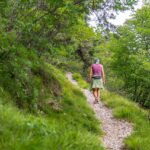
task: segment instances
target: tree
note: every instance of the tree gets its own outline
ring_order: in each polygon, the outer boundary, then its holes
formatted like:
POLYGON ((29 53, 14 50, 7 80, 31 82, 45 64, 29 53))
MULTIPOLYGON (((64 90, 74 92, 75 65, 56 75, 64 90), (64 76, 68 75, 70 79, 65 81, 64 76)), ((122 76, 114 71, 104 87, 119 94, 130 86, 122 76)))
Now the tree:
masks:
POLYGON ((113 38, 112 42, 113 46, 112 45, 111 49, 114 53, 113 62, 113 68, 116 72, 117 76, 118 76, 125 82, 124 89, 127 91, 131 98, 138 102, 142 105, 145 106, 150 107, 150 96, 149 92, 150 86, 150 49, 149 45, 150 39, 150 31, 149 33, 150 25, 150 11, 149 13, 150 7, 148 6, 143 8, 137 12, 133 19, 129 20, 125 25, 119 28, 118 29, 117 33, 113 38))

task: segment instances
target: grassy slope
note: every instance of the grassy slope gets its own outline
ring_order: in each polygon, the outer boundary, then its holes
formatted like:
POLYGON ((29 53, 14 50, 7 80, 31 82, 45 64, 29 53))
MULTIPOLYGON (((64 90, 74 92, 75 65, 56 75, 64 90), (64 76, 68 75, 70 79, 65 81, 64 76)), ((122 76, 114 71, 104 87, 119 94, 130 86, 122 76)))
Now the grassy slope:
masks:
POLYGON ((126 145, 129 149, 134 150, 149 150, 150 148, 150 123, 148 120, 148 113, 133 102, 125 98, 114 93, 111 93, 107 91, 104 91, 102 95, 102 99, 106 105, 112 108, 114 116, 118 118, 122 118, 127 120, 133 123, 134 125, 134 131, 132 135, 125 140, 126 145))
MULTIPOLYGON (((102 91, 102 99, 103 101, 107 106, 112 108, 114 116, 117 118, 120 118, 125 119, 134 124, 134 131, 131 136, 126 139, 125 142, 126 146, 131 150, 150 150, 150 123, 148 119, 148 112, 141 108, 135 103, 131 101, 130 100, 118 95, 117 94, 106 91, 102 91)), ((78 79, 76 76, 76 73, 73 77, 81 84, 84 82, 81 76, 78 75, 78 79)), ((82 84, 81 87, 83 87, 82 84)))
POLYGON ((89 86, 87 82, 83 80, 81 74, 77 73, 73 73, 73 78, 78 81, 79 85, 84 89, 88 88, 89 86))
POLYGON ((46 106, 48 107, 43 109, 45 109, 47 113, 37 113, 37 115, 31 114, 24 111, 19 110, 15 105, 11 103, 11 98, 8 93, 3 90, 3 88, 0 88, 0 149, 3 150, 60 150, 101 150, 103 149, 99 140, 100 131, 99 128, 99 122, 95 119, 94 114, 87 104, 85 98, 79 89, 78 89, 69 83, 62 73, 50 65, 47 65, 47 70, 53 77, 54 75, 62 87, 62 92, 59 101, 60 110, 51 109, 51 106, 46 106))

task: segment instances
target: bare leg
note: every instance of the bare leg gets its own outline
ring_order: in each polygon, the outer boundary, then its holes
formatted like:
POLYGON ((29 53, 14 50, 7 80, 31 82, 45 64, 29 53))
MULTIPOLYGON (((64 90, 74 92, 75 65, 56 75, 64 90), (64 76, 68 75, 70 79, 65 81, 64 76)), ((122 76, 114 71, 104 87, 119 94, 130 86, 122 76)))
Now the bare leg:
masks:
POLYGON ((91 90, 93 90, 93 94, 95 99, 97 98, 97 92, 95 88, 93 89, 91 90))
POLYGON ((99 101, 100 99, 100 90, 101 89, 97 88, 97 97, 99 101))
POLYGON ((98 97, 97 92, 97 88, 94 88, 93 90, 93 94, 95 99, 94 103, 97 103, 97 100, 98 99, 97 95, 98 97))

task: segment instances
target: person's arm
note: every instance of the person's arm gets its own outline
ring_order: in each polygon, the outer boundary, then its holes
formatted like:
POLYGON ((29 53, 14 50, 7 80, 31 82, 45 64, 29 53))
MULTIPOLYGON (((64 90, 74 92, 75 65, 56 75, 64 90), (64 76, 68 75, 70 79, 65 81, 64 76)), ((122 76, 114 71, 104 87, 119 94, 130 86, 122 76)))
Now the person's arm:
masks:
POLYGON ((105 74, 103 66, 102 67, 102 76, 103 84, 105 84, 105 74))
POLYGON ((90 68, 89 81, 93 80, 92 79, 93 74, 92 69, 92 65, 90 68))

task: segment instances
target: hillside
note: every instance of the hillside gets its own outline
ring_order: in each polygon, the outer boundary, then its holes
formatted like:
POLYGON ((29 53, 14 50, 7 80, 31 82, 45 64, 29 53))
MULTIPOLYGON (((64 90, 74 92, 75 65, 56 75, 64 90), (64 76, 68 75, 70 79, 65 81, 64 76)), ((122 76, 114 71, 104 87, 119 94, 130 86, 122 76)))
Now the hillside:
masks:
MULTIPOLYGON (((117 126, 119 117, 133 126, 133 133, 127 139, 122 138, 122 145, 125 144, 125 148, 133 150, 149 150, 150 134, 149 114, 150 106, 150 28, 150 8, 149 3, 145 3, 141 9, 134 13, 132 17, 124 25, 116 27, 108 21, 110 18, 114 18, 118 12, 123 12, 126 10, 133 9, 133 5, 138 2, 135 0, 130 1, 102 0, 29 0, 1 0, 0 3, 0 150, 105 150, 104 145, 103 138, 105 134, 103 127, 103 122, 101 118, 96 118, 94 111, 95 107, 91 107, 86 101, 90 98, 85 96, 82 89, 86 89, 91 97, 91 102, 93 102, 93 97, 89 90, 89 74, 90 67, 96 58, 100 58, 100 63, 103 64, 106 75, 106 80, 105 91, 102 92, 102 103, 104 107, 110 110, 110 119, 114 119, 117 126), (97 27, 93 29, 89 24, 90 15, 96 14, 97 22, 97 27), (66 72, 71 72, 74 78, 81 88, 70 83, 66 76, 66 72)), ((100 105, 97 106, 100 111, 100 105)))
MULTIPOLYGON (((61 89, 61 92, 57 100, 51 97, 42 98, 38 107, 39 108, 34 109, 35 112, 33 113, 26 112, 18 109, 12 102, 11 96, 1 87, 0 94, 0 108, 0 120, 1 124, 0 129, 0 149, 3 150, 5 149, 10 150, 27 150, 40 149, 45 150, 49 149, 56 150, 60 149, 67 150, 65 149, 79 150, 85 149, 89 150, 93 149, 95 150, 99 150, 103 149, 99 140, 100 133, 99 124, 95 118, 93 112, 86 102, 85 98, 79 89, 70 84, 62 73, 51 65, 45 64, 47 71, 47 75, 52 76, 55 80, 51 81, 52 86, 58 86, 59 84, 60 89, 53 89, 58 91, 59 93, 61 89)), ((47 89, 48 93, 50 91, 47 89)))

